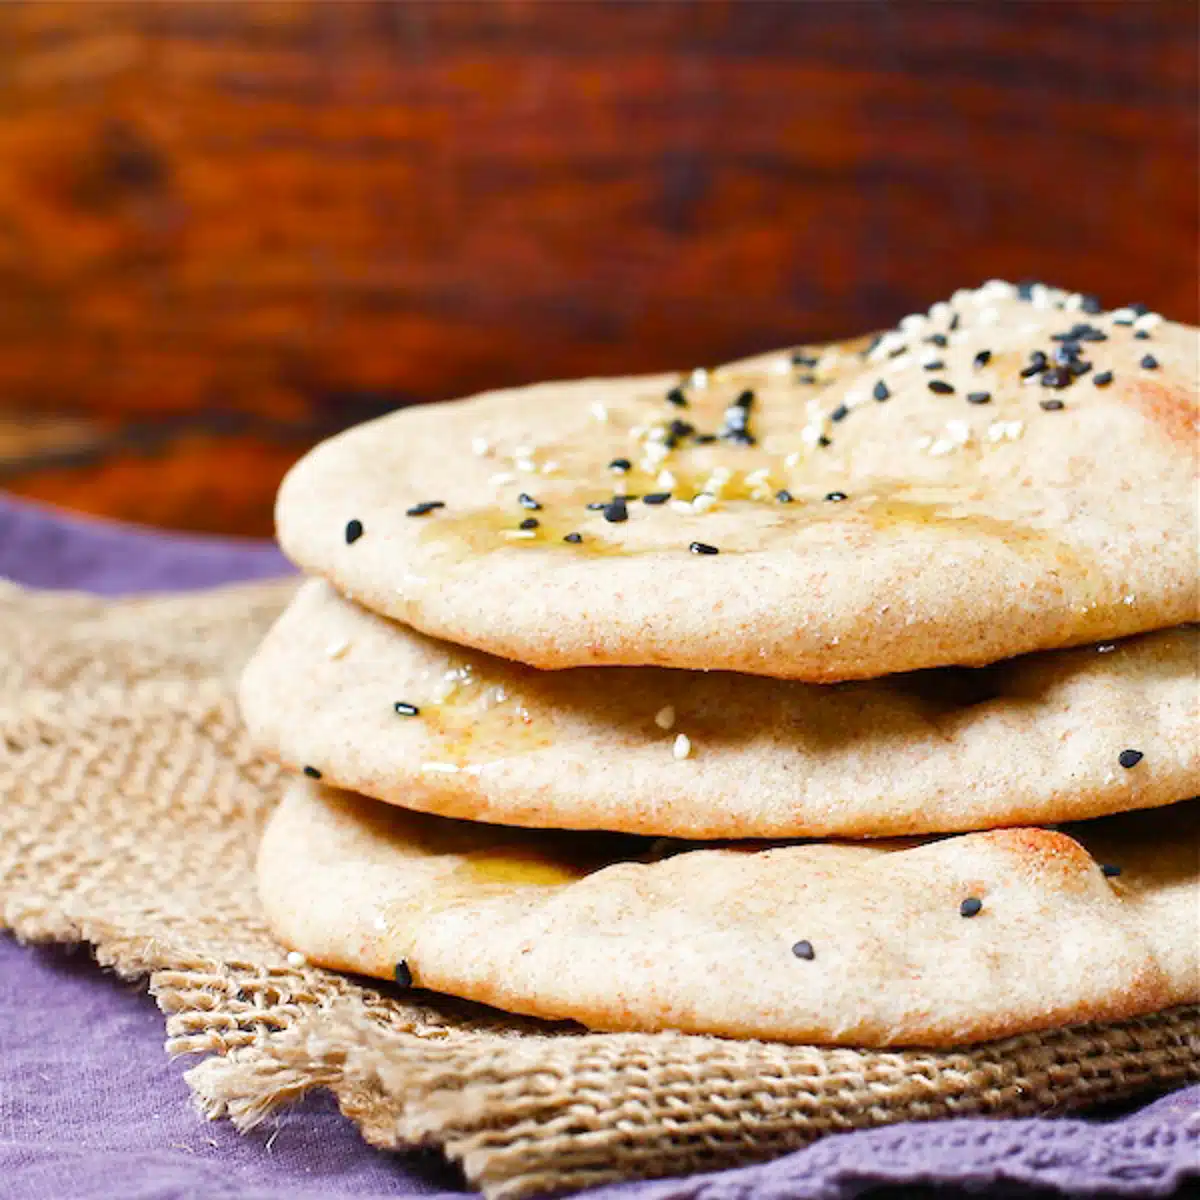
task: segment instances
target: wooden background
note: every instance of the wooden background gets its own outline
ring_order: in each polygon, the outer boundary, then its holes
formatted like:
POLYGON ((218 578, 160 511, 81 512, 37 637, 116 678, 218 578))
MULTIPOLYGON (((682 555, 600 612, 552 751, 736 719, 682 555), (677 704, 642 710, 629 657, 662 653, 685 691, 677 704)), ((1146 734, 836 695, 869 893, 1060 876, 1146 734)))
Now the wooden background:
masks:
POLYGON ((328 431, 397 405, 545 377, 693 365, 785 343, 867 330, 986 277, 1038 277, 1197 321, 1197 10, 1191 2, 916 3, 794 0, 675 3, 516 2, 67 3, 0 3, 0 488, 92 511, 179 527, 265 533, 278 476, 304 447, 328 431))

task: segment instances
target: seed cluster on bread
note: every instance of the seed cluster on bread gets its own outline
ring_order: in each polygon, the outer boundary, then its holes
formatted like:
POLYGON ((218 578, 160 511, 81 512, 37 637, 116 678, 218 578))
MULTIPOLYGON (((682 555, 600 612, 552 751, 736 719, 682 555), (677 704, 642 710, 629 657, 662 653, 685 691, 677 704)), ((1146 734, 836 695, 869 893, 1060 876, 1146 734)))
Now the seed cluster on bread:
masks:
POLYGON ((276 518, 282 548, 311 576, 243 676, 241 707, 257 744, 302 775, 268 828, 259 859, 263 905, 278 935, 309 961, 603 1029, 662 1029, 855 1045, 952 1044, 1200 1000, 1200 942, 1189 919, 1200 905, 1200 746, 1196 706, 1198 333, 1135 304, 1110 311, 1078 292, 991 281, 873 336, 672 374, 542 384, 398 412, 331 438, 300 461, 281 486, 276 518))

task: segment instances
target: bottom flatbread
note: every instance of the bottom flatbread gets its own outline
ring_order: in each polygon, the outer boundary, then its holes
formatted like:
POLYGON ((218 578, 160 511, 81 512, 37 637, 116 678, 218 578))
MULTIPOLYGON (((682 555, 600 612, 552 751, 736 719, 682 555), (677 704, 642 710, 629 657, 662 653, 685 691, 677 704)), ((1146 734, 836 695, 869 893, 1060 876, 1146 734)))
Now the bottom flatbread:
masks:
POLYGON ((514 830, 417 814, 301 780, 291 786, 266 829, 258 860, 259 889, 269 922, 281 940, 319 965, 400 981, 534 1016, 571 1019, 601 1030, 679 1030, 729 1036, 864 1046, 961 1044, 1076 1022, 1122 1018, 1200 999, 1200 801, 1090 822, 1062 830, 1016 828, 933 839, 855 843, 738 843, 709 849, 626 836, 514 830))

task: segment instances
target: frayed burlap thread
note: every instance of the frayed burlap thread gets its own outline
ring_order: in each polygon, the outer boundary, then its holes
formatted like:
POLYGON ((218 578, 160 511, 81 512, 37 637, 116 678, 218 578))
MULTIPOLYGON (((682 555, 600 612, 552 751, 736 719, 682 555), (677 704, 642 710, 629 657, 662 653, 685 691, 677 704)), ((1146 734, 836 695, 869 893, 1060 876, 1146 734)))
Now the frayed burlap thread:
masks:
POLYGON ((202 1111, 249 1126, 315 1088, 327 1088, 374 1145, 436 1145, 491 1197, 503 1200, 630 1179, 705 1171, 772 1158, 831 1133, 939 1117, 1064 1112, 1200 1078, 1200 1007, 1191 1006, 1120 1023, 1051 1031, 957 1051, 866 1052, 679 1035, 593 1034, 426 995, 407 995, 307 966, 292 967, 262 920, 251 870, 258 836, 281 787, 280 772, 252 751, 237 715, 232 686, 240 667, 295 585, 258 584, 197 594, 115 602, 0 586, 0 923, 29 941, 90 942, 99 961, 125 976, 145 978, 167 1018, 167 1050, 205 1056, 187 1075, 202 1111))

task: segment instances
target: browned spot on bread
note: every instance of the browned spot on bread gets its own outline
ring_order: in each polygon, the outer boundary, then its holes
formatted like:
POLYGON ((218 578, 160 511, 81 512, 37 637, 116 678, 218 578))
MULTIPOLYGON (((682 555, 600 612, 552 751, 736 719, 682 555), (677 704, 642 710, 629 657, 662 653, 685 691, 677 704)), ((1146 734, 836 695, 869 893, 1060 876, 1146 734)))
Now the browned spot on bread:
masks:
POLYGON ((1200 429, 1200 417, 1194 397, 1186 387, 1165 383, 1152 379, 1137 378, 1126 393, 1131 403, 1172 442, 1191 445, 1200 429))
POLYGON ((1056 886, 1066 880, 1094 869, 1094 861, 1088 851, 1073 838, 1061 832, 1044 828, 1026 827, 998 830, 986 835, 999 848, 1011 853, 1022 862, 1026 869, 1040 879, 1045 880, 1054 872, 1056 886))

